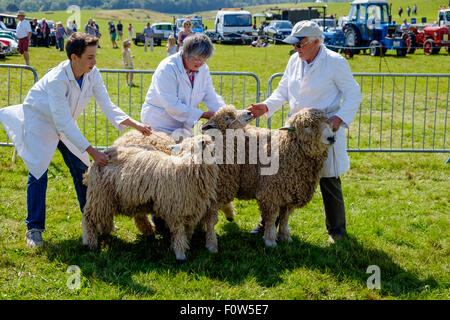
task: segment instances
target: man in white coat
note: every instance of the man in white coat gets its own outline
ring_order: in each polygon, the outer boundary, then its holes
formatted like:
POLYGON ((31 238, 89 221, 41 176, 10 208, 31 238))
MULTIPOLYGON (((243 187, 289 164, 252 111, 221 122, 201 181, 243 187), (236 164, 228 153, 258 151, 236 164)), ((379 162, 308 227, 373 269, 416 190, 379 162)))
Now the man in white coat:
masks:
MULTIPOLYGON (((206 61, 212 56, 214 48, 209 37, 203 34, 196 34, 186 38, 179 52, 164 59, 158 66, 152 78, 152 82, 141 110, 141 121, 151 126, 153 131, 161 131, 172 135, 176 141, 183 137, 193 135, 193 125, 201 118, 209 119, 226 102, 215 92, 209 70, 206 61), (198 108, 202 101, 210 111, 205 112, 198 108)), ((157 230, 164 229, 164 224, 162 219, 153 217, 157 230)))
POLYGON ((7 107, 0 110, 0 120, 29 171, 27 190, 27 232, 25 238, 28 246, 35 247, 43 243, 41 234, 45 229, 45 201, 47 185, 47 171, 55 150, 59 149, 67 166, 69 167, 74 183, 81 211, 83 211, 86 200, 86 187, 82 183, 82 176, 90 162, 89 154, 100 167, 108 163, 107 155, 93 148, 77 127, 76 120, 93 96, 110 122, 119 130, 124 130, 128 125, 147 135, 151 134, 150 127, 139 123, 132 119, 111 102, 98 69, 95 67, 98 39, 86 34, 76 32, 70 36, 66 44, 66 50, 69 60, 64 61, 50 71, 32 87, 24 101, 21 105, 7 107))
MULTIPOLYGON (((283 41, 293 45, 296 53, 291 56, 278 87, 266 101, 253 105, 249 109, 256 118, 264 114, 267 119, 285 103, 289 101, 290 111, 289 116, 304 108, 314 107, 325 111, 336 135, 336 142, 330 150, 329 155, 323 168, 320 184, 325 209, 326 225, 330 242, 341 239, 345 236, 346 228, 345 209, 341 186, 340 176, 350 168, 349 159, 346 149, 346 141, 345 128, 349 126, 356 114, 361 102, 361 92, 358 84, 354 79, 348 63, 341 55, 327 49, 322 43, 323 35, 318 25, 311 21, 301 21, 295 25, 290 36, 283 41)), ((263 220, 253 232, 258 233, 263 231, 263 220)))

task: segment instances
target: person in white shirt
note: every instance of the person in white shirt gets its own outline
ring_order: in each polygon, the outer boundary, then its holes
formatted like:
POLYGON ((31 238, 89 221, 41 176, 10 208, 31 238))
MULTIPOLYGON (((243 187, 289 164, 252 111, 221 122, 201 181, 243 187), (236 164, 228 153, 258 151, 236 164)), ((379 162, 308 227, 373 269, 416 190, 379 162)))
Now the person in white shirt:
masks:
POLYGON ((178 52, 162 60, 155 71, 141 111, 141 122, 150 125, 154 131, 162 131, 170 134, 179 129, 184 129, 188 134, 192 134, 194 124, 201 118, 209 119, 225 103, 221 97, 217 95, 214 89, 209 69, 205 62, 212 56, 214 48, 208 36, 201 34, 196 34, 185 39, 185 43, 178 52), (202 101, 210 111, 204 112, 197 107, 202 101))
MULTIPOLYGON (((325 111, 336 135, 336 143, 330 148, 328 157, 322 169, 320 184, 325 209, 326 225, 330 242, 341 239, 346 235, 346 227, 345 210, 341 186, 340 176, 350 168, 349 159, 346 149, 346 141, 345 128, 349 126, 356 114, 361 102, 361 92, 358 84, 354 79, 348 63, 341 55, 326 48, 323 44, 323 35, 318 25, 311 21, 301 21, 295 25, 290 36, 283 41, 293 45, 296 52, 290 58, 282 78, 277 88, 268 99, 261 103, 254 104, 249 108, 255 118, 265 115, 267 119, 287 101, 290 107, 290 112, 289 116, 304 108, 314 107, 325 111)), ((264 230, 264 222, 263 221, 251 232, 257 234, 264 230)))
POLYGON ((19 11, 17 15, 19 22, 17 25, 16 30, 16 37, 18 40, 18 47, 19 53, 23 55, 25 60, 26 65, 29 65, 29 54, 28 52, 29 42, 32 36, 32 31, 30 23, 26 20, 25 19, 25 14, 23 11, 19 11))
POLYGON ((69 37, 66 44, 66 50, 69 60, 64 61, 47 73, 32 87, 21 105, 12 106, 0 109, 0 120, 29 171, 27 190, 27 201, 28 213, 26 221, 28 230, 25 237, 27 245, 31 247, 41 246, 43 242, 41 234, 45 228, 45 200, 47 185, 47 170, 55 151, 59 149, 72 176, 80 208, 82 213, 86 202, 86 193, 87 187, 82 184, 82 176, 90 163, 89 154, 97 165, 104 166, 109 162, 106 154, 95 149, 87 140, 80 131, 76 123, 77 119, 93 96, 110 122, 119 130, 124 130, 128 125, 147 135, 151 134, 150 127, 142 124, 132 119, 119 108, 112 103, 103 82, 99 70, 95 67, 98 39, 87 34, 76 32, 69 37))

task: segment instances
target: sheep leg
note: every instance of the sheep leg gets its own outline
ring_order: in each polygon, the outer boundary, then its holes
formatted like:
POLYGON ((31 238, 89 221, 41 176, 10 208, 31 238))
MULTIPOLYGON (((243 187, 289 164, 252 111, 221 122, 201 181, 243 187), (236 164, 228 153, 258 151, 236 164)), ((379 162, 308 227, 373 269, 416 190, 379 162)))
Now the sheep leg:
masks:
POLYGON ((155 231, 155 227, 152 221, 149 219, 147 215, 138 215, 133 218, 136 226, 141 233, 145 235, 150 235, 154 233, 155 231))
POLYGON ((260 203, 260 207, 262 219, 265 223, 264 234, 264 241, 266 246, 271 247, 276 247, 276 239, 277 235, 276 226, 276 220, 278 216, 279 212, 279 207, 271 203, 267 202, 265 203, 260 203))
POLYGON ((224 214, 227 220, 231 222, 232 221, 234 220, 235 215, 233 202, 232 202, 225 204, 221 209, 221 210, 224 214))
POLYGON ((98 236, 95 222, 90 218, 89 214, 90 210, 87 204, 84 209, 84 213, 82 217, 83 237, 83 245, 88 246, 89 249, 93 250, 97 248, 98 246, 98 236))
POLYGON ((185 230, 184 226, 185 225, 181 223, 176 225, 172 224, 169 225, 172 235, 172 241, 171 246, 176 256, 176 259, 178 263, 182 263, 186 261, 185 251, 189 248, 189 244, 185 230))
POLYGON ((285 207, 281 207, 280 210, 280 218, 279 225, 278 240, 292 242, 292 238, 290 236, 290 231, 288 223, 290 214, 294 211, 294 208, 285 207))
POLYGON ((217 210, 208 210, 207 215, 206 221, 207 225, 206 236, 206 247, 210 252, 217 253, 218 251, 218 243, 217 236, 215 232, 214 228, 218 221, 218 214, 217 210))

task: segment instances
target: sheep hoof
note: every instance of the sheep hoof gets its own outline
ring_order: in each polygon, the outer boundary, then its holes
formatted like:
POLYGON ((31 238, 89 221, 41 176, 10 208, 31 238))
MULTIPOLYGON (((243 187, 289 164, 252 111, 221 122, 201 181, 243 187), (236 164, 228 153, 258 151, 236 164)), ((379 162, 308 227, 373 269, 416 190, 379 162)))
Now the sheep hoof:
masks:
POLYGON ((286 241, 290 243, 293 242, 292 238, 289 236, 278 235, 278 240, 282 241, 286 241))
POLYGON ((276 241, 272 241, 268 240, 265 239, 264 241, 266 246, 269 247, 276 247, 277 245, 276 241))
POLYGON ((217 247, 209 246, 207 244, 206 248, 207 248, 209 252, 213 253, 217 253, 218 252, 218 248, 217 247))
POLYGON ((179 265, 181 265, 185 263, 186 261, 186 259, 176 259, 176 263, 179 265))

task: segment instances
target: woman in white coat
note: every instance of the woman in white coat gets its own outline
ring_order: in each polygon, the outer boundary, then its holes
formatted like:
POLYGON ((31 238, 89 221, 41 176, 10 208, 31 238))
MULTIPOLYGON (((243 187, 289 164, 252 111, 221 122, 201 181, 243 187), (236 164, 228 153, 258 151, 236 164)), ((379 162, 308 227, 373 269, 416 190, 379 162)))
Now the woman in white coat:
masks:
MULTIPOLYGON (((193 125, 201 118, 209 119, 219 108, 225 104, 222 98, 215 92, 209 70, 206 61, 212 56, 214 48, 208 36, 201 34, 196 34, 186 38, 179 52, 164 59, 158 66, 152 78, 152 82, 141 110, 141 121, 151 126, 153 131, 160 131, 171 134, 177 142, 184 137, 193 135, 193 125), (207 106, 208 111, 204 112, 197 107, 202 102, 207 106)), ((164 221, 160 218, 152 217, 157 229, 161 231, 165 228, 164 221)))
POLYGON ((89 154, 99 166, 107 165, 108 160, 105 154, 93 148, 80 131, 76 124, 76 120, 93 96, 110 122, 118 129, 122 130, 129 126, 133 127, 147 135, 151 134, 150 127, 139 123, 132 119, 111 102, 98 69, 95 67, 98 39, 83 33, 74 33, 69 38, 66 44, 66 50, 69 60, 64 61, 50 71, 32 87, 22 105, 7 107, 0 110, 0 119, 8 134, 29 171, 29 175, 27 187, 27 201, 28 213, 26 221, 28 230, 25 237, 28 246, 33 247, 43 244, 41 233, 45 230, 45 199, 47 184, 47 170, 55 150, 59 149, 72 175, 81 211, 83 211, 86 200, 86 187, 82 183, 82 176, 89 164, 89 154))
POLYGON ((201 118, 209 119, 215 111, 225 104, 222 98, 215 92, 209 70, 206 61, 212 56, 214 48, 209 38, 203 34, 196 34, 187 38, 179 52, 164 59, 158 66, 152 78, 151 84, 141 111, 141 121, 151 126, 153 131, 161 131, 171 134, 177 129, 181 129, 192 135, 194 124, 201 118), (205 113, 197 107, 203 101, 209 111, 205 113))
MULTIPOLYGON (((325 111, 336 134, 336 142, 331 149, 323 169, 320 184, 325 209, 326 225, 330 242, 342 238, 346 232, 345 210, 340 180, 339 176, 350 168, 349 159, 346 149, 345 127, 349 126, 355 116, 361 102, 361 94, 359 86, 354 79, 348 63, 341 55, 327 49, 322 43, 322 32, 317 24, 311 21, 301 21, 295 25, 290 36, 283 41, 293 45, 296 53, 291 56, 278 87, 267 100, 261 103, 254 104, 249 109, 256 118, 264 114, 268 118, 285 103, 289 101, 290 111, 289 116, 303 108, 314 107, 325 111)), ((258 233, 263 230, 263 222, 252 233, 258 233)))

